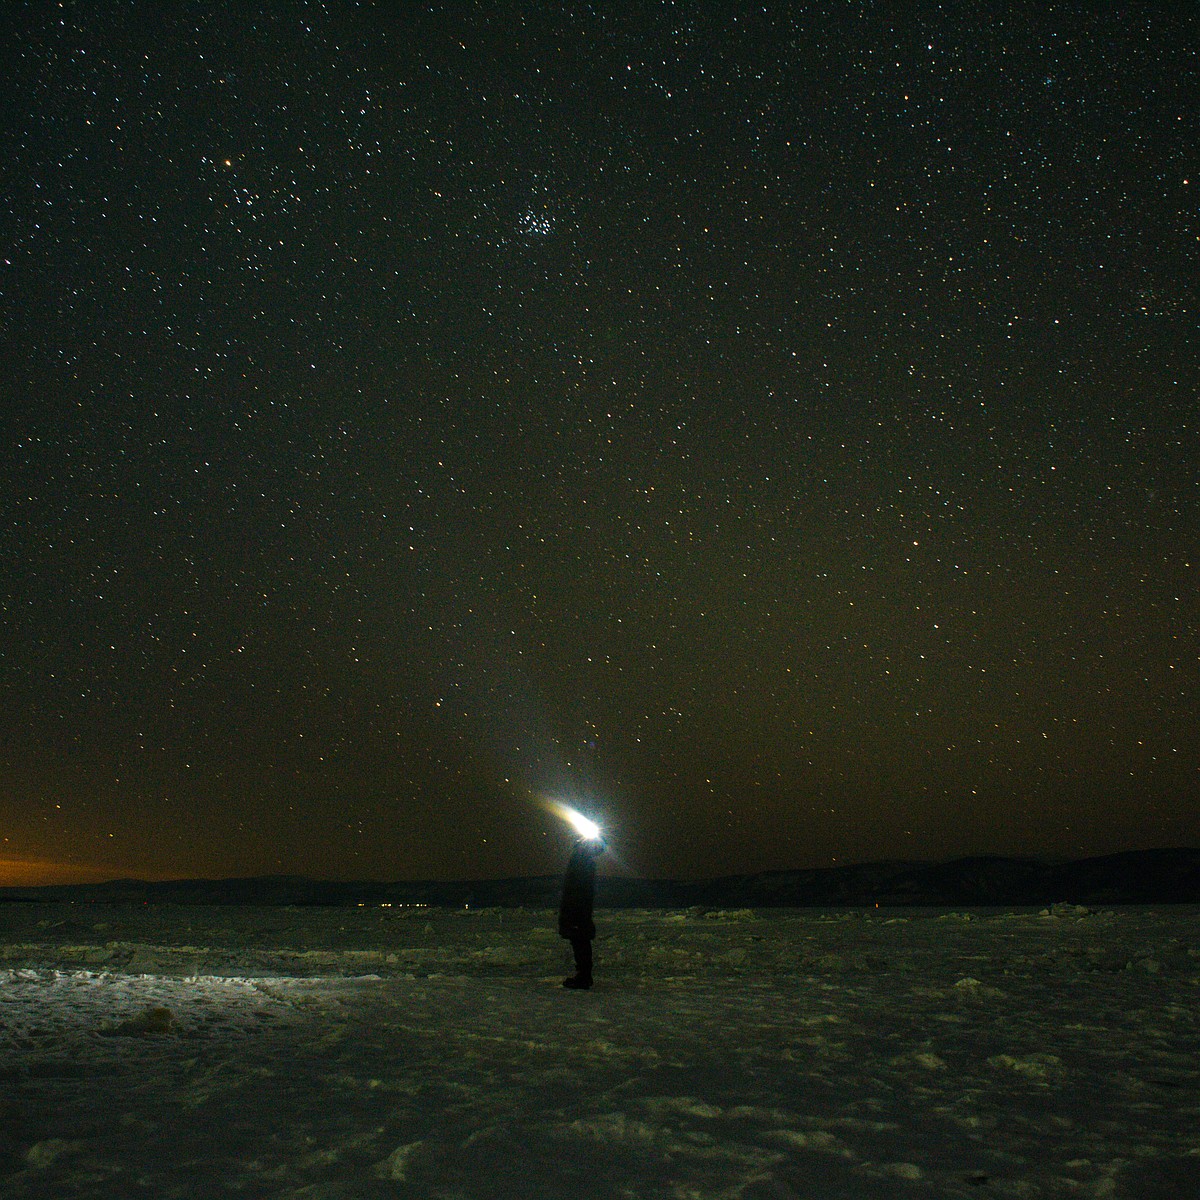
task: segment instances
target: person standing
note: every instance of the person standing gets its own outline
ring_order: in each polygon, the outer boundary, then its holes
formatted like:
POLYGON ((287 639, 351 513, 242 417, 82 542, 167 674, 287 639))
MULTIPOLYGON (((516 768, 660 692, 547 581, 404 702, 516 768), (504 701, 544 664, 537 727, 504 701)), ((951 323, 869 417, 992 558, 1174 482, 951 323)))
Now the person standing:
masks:
POLYGON ((596 867, 596 860, 606 847, 601 837, 580 837, 575 842, 568 861, 559 912, 559 934, 570 942, 574 958, 575 974, 563 980, 563 987, 574 989, 589 989, 593 981, 593 960, 592 943, 596 933, 593 915, 596 867))

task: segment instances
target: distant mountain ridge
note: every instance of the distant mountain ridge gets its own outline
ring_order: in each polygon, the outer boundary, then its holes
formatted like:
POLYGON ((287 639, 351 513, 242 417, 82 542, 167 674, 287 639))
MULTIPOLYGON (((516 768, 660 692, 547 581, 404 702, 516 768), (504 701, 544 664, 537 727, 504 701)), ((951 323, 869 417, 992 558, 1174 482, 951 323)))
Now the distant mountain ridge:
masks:
MULTIPOLYGON (((883 862, 828 868, 771 871, 698 881, 645 880, 606 876, 599 882, 598 903, 606 907, 685 908, 988 906, 999 905, 1200 903, 1200 847, 1127 852, 1066 862, 1050 862, 1031 858, 969 857, 941 863, 883 862)), ((289 906, 379 904, 425 904, 438 907, 552 907, 557 904, 561 880, 558 875, 495 880, 393 883, 325 881, 293 876, 163 881, 121 880, 97 884, 0 888, 0 902, 168 903, 172 904, 289 906)))

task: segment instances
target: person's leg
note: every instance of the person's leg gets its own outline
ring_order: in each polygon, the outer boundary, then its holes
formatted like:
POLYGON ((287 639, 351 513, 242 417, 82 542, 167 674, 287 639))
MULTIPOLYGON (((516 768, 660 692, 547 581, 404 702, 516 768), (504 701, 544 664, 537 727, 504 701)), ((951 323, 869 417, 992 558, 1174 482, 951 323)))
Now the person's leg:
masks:
POLYGON ((577 973, 581 979, 585 979, 590 982, 592 978, 593 964, 593 951, 591 939, 581 938, 573 944, 577 973))
POLYGON ((574 958, 576 973, 573 977, 564 981, 564 986, 576 988, 583 988, 590 987, 592 982, 592 948, 590 938, 570 938, 574 958))

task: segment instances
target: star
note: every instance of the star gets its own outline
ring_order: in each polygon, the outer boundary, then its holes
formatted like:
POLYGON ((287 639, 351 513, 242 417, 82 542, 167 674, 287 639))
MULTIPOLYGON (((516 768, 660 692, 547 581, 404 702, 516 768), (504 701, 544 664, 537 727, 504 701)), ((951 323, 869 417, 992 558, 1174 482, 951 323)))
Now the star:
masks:
POLYGON ((545 237, 551 234, 556 226, 553 216, 544 210, 537 210, 527 209, 518 217, 517 228, 519 233, 530 238, 538 238, 545 237))

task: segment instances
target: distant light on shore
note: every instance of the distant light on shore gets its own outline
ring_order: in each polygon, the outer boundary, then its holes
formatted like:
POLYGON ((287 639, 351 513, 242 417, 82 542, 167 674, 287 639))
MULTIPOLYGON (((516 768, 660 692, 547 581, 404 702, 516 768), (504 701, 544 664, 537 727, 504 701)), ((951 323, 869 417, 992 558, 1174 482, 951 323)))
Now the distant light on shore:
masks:
POLYGON ((119 877, 120 871, 113 869, 52 860, 5 858, 0 856, 0 887, 34 887, 97 883, 107 881, 119 877))

